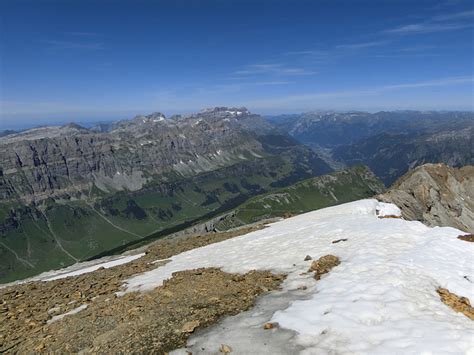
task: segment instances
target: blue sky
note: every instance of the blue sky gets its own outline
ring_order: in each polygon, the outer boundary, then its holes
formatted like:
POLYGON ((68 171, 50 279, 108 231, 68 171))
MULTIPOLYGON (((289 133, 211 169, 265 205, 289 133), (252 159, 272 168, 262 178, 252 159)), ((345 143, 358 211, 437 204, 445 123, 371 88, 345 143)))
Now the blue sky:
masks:
POLYGON ((212 106, 246 106, 256 113, 270 114, 325 109, 343 110, 444 109, 473 110, 473 81, 474 3, 470 0, 346 0, 282 1, 277 0, 141 1, 69 0, 55 1, 33 0, 0 0, 0 129, 53 122, 119 119, 153 111, 161 111, 167 114, 189 112, 212 106))

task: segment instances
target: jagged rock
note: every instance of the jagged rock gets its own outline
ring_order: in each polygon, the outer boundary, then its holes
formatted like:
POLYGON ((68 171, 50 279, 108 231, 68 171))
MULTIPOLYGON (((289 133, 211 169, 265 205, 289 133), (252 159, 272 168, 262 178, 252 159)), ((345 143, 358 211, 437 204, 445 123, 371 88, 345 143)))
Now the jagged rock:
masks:
POLYGON ((418 220, 430 226, 451 226, 469 232, 474 232, 474 166, 466 166, 459 169, 442 164, 426 164, 411 171, 398 180, 387 192, 376 197, 381 201, 394 203, 401 209, 403 218, 410 220, 418 220))

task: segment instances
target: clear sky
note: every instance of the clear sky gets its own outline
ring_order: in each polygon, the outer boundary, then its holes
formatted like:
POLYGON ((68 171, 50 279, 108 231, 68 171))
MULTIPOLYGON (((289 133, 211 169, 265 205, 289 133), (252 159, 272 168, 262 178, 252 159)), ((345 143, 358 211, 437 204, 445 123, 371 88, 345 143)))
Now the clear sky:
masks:
POLYGON ((254 112, 269 114, 325 109, 345 110, 442 109, 473 110, 473 94, 474 0, 318 0, 310 1, 288 0, 194 0, 145 1, 65 0, 57 1, 35 0, 0 0, 0 129, 58 121, 86 121, 127 118, 136 114, 161 111, 167 114, 189 112, 212 106, 246 106, 254 112))

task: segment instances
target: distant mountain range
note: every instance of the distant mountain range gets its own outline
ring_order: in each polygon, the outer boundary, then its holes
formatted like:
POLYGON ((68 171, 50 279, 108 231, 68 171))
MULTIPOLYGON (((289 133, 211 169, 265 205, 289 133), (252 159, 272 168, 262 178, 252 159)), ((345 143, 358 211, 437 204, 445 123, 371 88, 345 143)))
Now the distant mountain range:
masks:
POLYGON ((312 112, 295 115, 269 116, 268 121, 288 133, 294 138, 321 153, 332 166, 337 167, 346 165, 367 164, 383 182, 388 186, 410 169, 426 163, 445 163, 455 167, 474 163, 474 112, 395 111, 374 113, 358 112, 312 112))

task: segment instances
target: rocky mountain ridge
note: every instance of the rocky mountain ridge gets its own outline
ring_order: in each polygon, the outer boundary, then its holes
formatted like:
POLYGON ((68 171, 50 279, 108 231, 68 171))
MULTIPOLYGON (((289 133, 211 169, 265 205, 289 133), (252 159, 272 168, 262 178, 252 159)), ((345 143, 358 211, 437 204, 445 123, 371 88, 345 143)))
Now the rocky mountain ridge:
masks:
POLYGON ((216 169, 242 160, 262 157, 266 154, 256 131, 252 130, 255 125, 271 128, 260 116, 251 114, 247 109, 223 108, 215 108, 181 119, 166 119, 162 113, 156 113, 146 116, 138 116, 131 120, 118 122, 107 132, 103 133, 73 125, 37 128, 0 138, 0 196, 4 199, 21 199, 25 201, 41 200, 53 196, 82 193, 94 187, 104 192, 127 190, 133 191, 138 190, 152 179, 169 172, 175 172, 185 176, 216 169))
POLYGON ((460 229, 474 234, 474 166, 470 165, 459 168, 453 168, 443 164, 426 164, 414 169, 395 182, 393 186, 383 194, 376 197, 383 201, 393 203, 399 206, 405 219, 421 221, 429 226, 448 226, 460 229))

